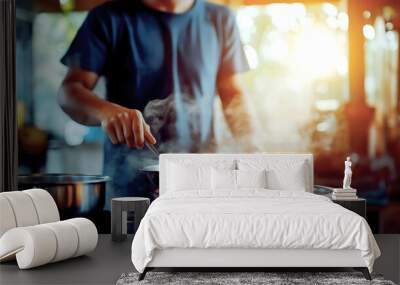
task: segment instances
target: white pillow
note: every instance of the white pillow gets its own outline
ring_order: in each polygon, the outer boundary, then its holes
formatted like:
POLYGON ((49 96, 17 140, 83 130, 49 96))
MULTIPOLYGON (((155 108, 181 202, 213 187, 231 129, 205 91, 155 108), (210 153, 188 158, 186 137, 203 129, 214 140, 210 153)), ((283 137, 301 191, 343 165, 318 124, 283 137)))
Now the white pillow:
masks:
POLYGON ((218 169, 212 168, 211 173, 212 189, 215 190, 221 189, 228 190, 236 190, 236 170, 222 169, 218 169))
POLYGON ((296 168, 284 171, 276 170, 277 169, 267 171, 267 175, 268 187, 269 189, 278 190, 301 191, 305 192, 307 185, 305 173, 304 164, 296 168))
POLYGON ((187 158, 178 158, 180 159, 169 160, 166 166, 167 177, 166 182, 166 187, 167 191, 201 190, 207 190, 211 191, 211 168, 222 169, 235 169, 236 161, 231 159, 229 160, 219 160, 207 159, 207 158, 199 160, 187 158))
POLYGON ((169 191, 174 191, 197 190, 206 190, 211 188, 211 167, 201 166, 186 166, 182 164, 169 163, 168 168, 168 187, 169 191))
POLYGON ((307 187, 308 180, 307 173, 307 165, 305 160, 294 160, 290 159, 286 160, 277 160, 247 159, 242 159, 237 161, 239 170, 266 170, 267 182, 267 189, 279 190, 300 191, 306 191, 307 187))
POLYGON ((237 188, 267 188, 267 172, 264 168, 264 170, 235 170, 236 174, 237 188))
POLYGON ((212 185, 212 190, 236 190, 242 188, 266 188, 267 184, 266 171, 264 170, 232 170, 218 169, 212 168, 211 173, 212 173, 211 177, 212 185))

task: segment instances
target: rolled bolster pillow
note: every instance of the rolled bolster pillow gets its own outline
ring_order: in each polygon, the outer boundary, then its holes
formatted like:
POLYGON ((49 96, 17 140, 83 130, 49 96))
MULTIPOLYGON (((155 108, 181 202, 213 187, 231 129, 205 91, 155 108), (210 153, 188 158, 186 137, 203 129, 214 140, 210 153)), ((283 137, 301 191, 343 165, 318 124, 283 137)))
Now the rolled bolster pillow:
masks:
POLYGON ((7 199, 12 209, 17 228, 18 227, 22 227, 31 226, 35 225, 39 223, 34 203, 33 202, 29 195, 26 194, 21 191, 11 191, 9 192, 4 192, 0 193, 0 196, 7 199))
POLYGON ((55 202, 51 195, 46 190, 40 189, 28 189, 30 190, 5 192, 0 193, 0 237, 11 228, 19 227, 32 226, 37 224, 41 224, 59 221, 60 219, 59 213, 55 202))
POLYGON ((11 229, 16 227, 17 226, 14 213, 11 205, 7 198, 1 195, 0 196, 0 237, 6 232, 11 229))
POLYGON ((90 220, 82 218, 78 218, 63 221, 26 227, 15 228, 6 232, 0 239, 0 261, 9 259, 13 256, 16 256, 17 262, 20 269, 26 269, 36 267, 48 263, 63 260, 85 254, 95 249, 98 239, 97 230, 94 224, 90 220))
POLYGON ((78 241, 79 239, 78 234, 75 230, 69 223, 63 222, 55 222, 53 223, 43 224, 43 226, 48 228, 52 231, 56 238, 57 242, 57 249, 54 257, 51 262, 55 262, 63 260, 70 258, 74 256, 78 248, 78 241))
POLYGON ((39 266, 51 262, 57 250, 57 242, 54 233, 48 228, 41 225, 15 228, 8 231, 0 238, 0 260, 5 259, 7 260, 16 255, 17 262, 20 269, 26 269, 39 266))
POLYGON ((97 229, 93 222, 87 219, 83 218, 75 218, 63 221, 70 224, 74 227, 78 234, 78 247, 74 255, 74 257, 80 256, 92 251, 96 248, 98 240, 98 234, 97 229))
POLYGON ((47 190, 40 189, 34 188, 35 189, 24 190, 23 193, 29 195, 34 204, 39 221, 37 222, 40 224, 55 222, 60 221, 60 218, 57 206, 54 200, 47 190))

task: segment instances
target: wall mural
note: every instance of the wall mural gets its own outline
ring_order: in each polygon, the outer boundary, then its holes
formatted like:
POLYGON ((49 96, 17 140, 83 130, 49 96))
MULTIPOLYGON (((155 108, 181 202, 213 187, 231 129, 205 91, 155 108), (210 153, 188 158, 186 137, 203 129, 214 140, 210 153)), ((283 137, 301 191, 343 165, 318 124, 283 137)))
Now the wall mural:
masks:
MULTIPOLYGON (((200 94, 199 90, 213 90, 214 82, 192 84, 197 78, 183 78, 187 71, 180 73, 179 89, 162 90, 165 78, 153 70, 146 68, 143 80, 131 79, 132 84, 139 84, 169 94, 140 101, 143 116, 157 140, 156 148, 161 152, 307 152, 315 154, 315 183, 339 188, 343 182, 343 161, 350 155, 353 165, 352 187, 357 188, 359 196, 368 199, 368 220, 374 232, 400 233, 400 152, 398 71, 399 37, 394 10, 388 7, 378 13, 365 12, 363 34, 365 42, 365 90, 368 109, 357 109, 351 103, 348 49, 349 17, 345 0, 335 5, 328 3, 299 4, 272 4, 248 6, 240 5, 231 7, 235 14, 238 31, 249 70, 237 78, 244 91, 244 101, 223 100, 213 92, 209 94, 200 94), (365 115, 365 129, 354 144, 353 118, 365 115)), ((62 111, 57 102, 57 91, 68 69, 60 62, 87 16, 87 11, 74 11, 72 7, 58 13, 32 12, 33 7, 21 2, 17 14, 17 73, 20 79, 17 86, 19 119, 20 174, 43 173, 63 173, 104 174, 112 176, 113 182, 109 183, 104 205, 107 213, 109 197, 131 195, 157 197, 156 157, 148 149, 136 150, 123 145, 114 146, 100 127, 85 126, 74 121, 62 111)), ((107 99, 108 83, 102 77, 93 92, 107 99)), ((113 98, 114 102, 130 106, 130 102, 113 98)), ((212 72, 217 67, 205 65, 204 72, 212 72)), ((174 70, 169 70, 164 74, 174 80, 174 70)), ((181 43, 186 51, 189 40, 181 43)), ((196 61, 202 63, 202 53, 196 61)), ((191 65, 179 63, 178 67, 191 65)))

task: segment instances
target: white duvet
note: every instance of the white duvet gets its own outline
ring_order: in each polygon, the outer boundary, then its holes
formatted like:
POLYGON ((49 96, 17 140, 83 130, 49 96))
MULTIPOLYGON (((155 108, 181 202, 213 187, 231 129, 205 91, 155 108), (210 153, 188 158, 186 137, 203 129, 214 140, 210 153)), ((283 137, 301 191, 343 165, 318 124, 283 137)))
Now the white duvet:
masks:
POLYGON ((212 193, 193 191, 187 191, 167 193, 155 200, 150 206, 137 231, 132 244, 132 261, 136 269, 141 273, 152 258, 155 249, 176 248, 278 248, 325 249, 359 249, 367 267, 372 272, 374 260, 380 255, 380 251, 365 219, 354 213, 334 203, 325 197, 305 192, 252 189, 236 191, 212 193))

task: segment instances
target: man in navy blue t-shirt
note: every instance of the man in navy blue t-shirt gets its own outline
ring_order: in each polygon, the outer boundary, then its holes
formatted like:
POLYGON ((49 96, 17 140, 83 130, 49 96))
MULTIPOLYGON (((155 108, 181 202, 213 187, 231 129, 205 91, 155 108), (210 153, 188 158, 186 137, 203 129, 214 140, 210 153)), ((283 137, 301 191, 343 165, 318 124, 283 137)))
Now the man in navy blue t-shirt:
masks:
POLYGON ((245 138, 250 132, 250 124, 241 89, 238 84, 237 74, 248 69, 233 14, 227 7, 206 2, 202 0, 113 0, 97 7, 90 11, 67 52, 61 60, 69 69, 60 89, 59 102, 65 112, 74 120, 84 125, 101 125, 109 139, 105 143, 104 172, 113 177, 113 186, 107 197, 107 202, 112 196, 131 195, 148 196, 144 181, 138 178, 137 171, 148 163, 149 155, 146 150, 142 150, 145 140, 151 144, 157 143, 162 152, 212 152, 214 148, 213 123, 213 110, 215 94, 219 94, 227 122, 235 138, 245 138), (100 98, 92 91, 100 76, 104 76, 106 83, 106 101, 100 98))

